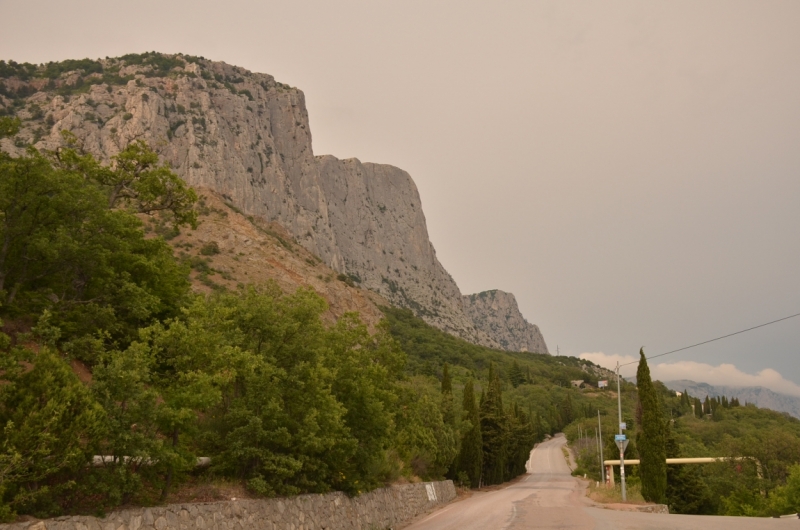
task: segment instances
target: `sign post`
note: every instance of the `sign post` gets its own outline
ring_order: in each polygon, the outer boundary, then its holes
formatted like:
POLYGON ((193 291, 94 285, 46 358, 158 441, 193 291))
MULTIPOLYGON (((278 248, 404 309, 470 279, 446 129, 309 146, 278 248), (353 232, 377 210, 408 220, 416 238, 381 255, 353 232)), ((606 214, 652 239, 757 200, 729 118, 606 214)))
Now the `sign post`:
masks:
POLYGON ((600 455, 601 478, 604 484, 606 483, 605 469, 603 457, 602 432, 602 427, 601 423, 600 412, 598 408, 598 443, 600 455))
POLYGON ((618 402, 619 424, 619 434, 615 436, 615 441, 620 450, 620 470, 621 492, 623 502, 626 502, 626 484, 624 462, 624 452, 628 442, 623 431, 627 426, 622 422, 621 407, 621 396, 620 373, 620 366, 618 361, 616 369, 618 392, 618 402))
POLYGON ((624 452, 628 445, 629 441, 624 434, 619 435, 615 435, 615 442, 618 447, 620 451, 620 475, 622 494, 622 499, 624 503, 626 500, 626 490, 625 473, 624 452))

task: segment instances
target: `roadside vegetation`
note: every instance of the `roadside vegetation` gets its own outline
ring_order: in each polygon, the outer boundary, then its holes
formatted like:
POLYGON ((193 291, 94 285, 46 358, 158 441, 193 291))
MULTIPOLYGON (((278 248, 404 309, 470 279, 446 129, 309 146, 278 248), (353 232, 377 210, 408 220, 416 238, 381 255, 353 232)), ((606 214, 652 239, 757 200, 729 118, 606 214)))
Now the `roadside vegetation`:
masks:
MULTIPOLYGON (((722 457, 729 459, 718 463, 659 466, 625 466, 629 491, 640 492, 644 501, 667 503, 671 513, 715 515, 768 516, 791 514, 800 511, 800 421, 788 415, 722 398, 701 400, 684 393, 679 396, 659 382, 655 381, 623 392, 623 420, 628 423, 630 443, 625 454, 626 459, 647 459, 647 450, 659 453, 656 458, 722 457), (643 445, 644 438, 656 440, 657 444, 643 445)), ((594 481, 601 481, 600 463, 596 433, 597 417, 575 422, 564 430, 578 455, 577 475, 586 475, 594 481)), ((601 411, 604 459, 615 460, 620 456, 612 438, 617 431, 616 402, 601 411)), ((616 493, 609 492, 608 499, 620 499, 618 465, 615 470, 616 493)), ((640 362, 639 376, 644 382, 646 367, 646 359, 640 362)), ((598 499, 604 494, 597 492, 598 499)))

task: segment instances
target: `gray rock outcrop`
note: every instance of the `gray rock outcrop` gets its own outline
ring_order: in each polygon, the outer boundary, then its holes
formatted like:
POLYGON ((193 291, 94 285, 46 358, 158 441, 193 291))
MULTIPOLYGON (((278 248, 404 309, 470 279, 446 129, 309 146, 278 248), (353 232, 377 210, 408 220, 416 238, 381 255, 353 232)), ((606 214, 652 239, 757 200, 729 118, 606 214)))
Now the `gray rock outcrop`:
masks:
MULTIPOLYGON (((516 331, 502 330, 500 320, 487 327, 482 316, 478 327, 466 310, 458 286, 439 262, 428 236, 418 191, 409 174, 395 167, 313 155, 307 109, 302 91, 278 82, 270 75, 254 73, 224 63, 183 56, 163 56, 175 65, 166 71, 146 59, 101 59, 103 73, 67 72, 54 79, 0 79, 0 110, 12 109, 24 122, 16 141, 2 140, 4 150, 21 152, 27 144, 52 150, 64 144, 61 130, 73 132, 84 148, 106 162, 132 141, 145 140, 189 185, 211 189, 245 214, 283 225, 302 247, 320 257, 330 268, 349 276, 361 286, 380 293, 393 304, 409 308, 432 325, 477 344, 493 347, 526 347, 533 352, 534 343, 516 331)), ((525 320, 518 314, 509 320, 515 323, 525 320)))
POLYGON ((318 157, 321 176, 321 186, 327 201, 328 212, 337 246, 343 257, 343 269, 365 288, 378 292, 395 305, 412 309, 419 316, 438 328, 476 343, 499 348, 499 343, 484 332, 476 328, 461 304, 461 294, 455 282, 438 260, 428 236, 425 218, 416 186, 407 172, 389 165, 363 163, 356 159, 339 160, 331 156, 318 157))
POLYGON ((492 290, 474 294, 463 296, 464 306, 467 314, 478 329, 499 342, 503 349, 511 351, 523 351, 539 353, 549 353, 546 344, 538 326, 530 323, 524 318, 519 310, 517 302, 513 294, 498 290, 492 290))

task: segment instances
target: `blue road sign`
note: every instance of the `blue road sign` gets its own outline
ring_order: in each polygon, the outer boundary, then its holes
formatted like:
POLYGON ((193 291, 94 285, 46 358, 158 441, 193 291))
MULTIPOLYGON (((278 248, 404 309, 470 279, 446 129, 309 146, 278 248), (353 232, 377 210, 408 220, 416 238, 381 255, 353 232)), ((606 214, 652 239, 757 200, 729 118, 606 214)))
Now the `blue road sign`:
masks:
POLYGON ((619 434, 615 435, 615 442, 618 441, 622 441, 626 440, 626 435, 624 434, 619 434))

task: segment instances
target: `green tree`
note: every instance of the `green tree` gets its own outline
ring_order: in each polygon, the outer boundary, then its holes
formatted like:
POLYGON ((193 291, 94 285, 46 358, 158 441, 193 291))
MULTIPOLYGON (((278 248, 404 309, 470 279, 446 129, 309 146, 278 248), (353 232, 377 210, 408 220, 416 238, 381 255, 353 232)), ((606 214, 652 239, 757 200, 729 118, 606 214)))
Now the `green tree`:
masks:
MULTIPOLYGON (((714 505, 711 501, 711 493, 702 477, 700 467, 692 465, 669 465, 667 469, 667 486, 665 494, 666 501, 669 506, 670 513, 687 514, 713 514, 714 505)), ((677 458, 681 456, 679 445, 668 423, 665 431, 666 441, 665 449, 667 458, 677 458)))
POLYGON ((515 401, 508 415, 510 436, 507 478, 515 477, 526 472, 526 464, 530 457, 530 453, 536 440, 535 427, 531 418, 523 412, 515 401))
POLYGON ((509 460, 509 440, 510 436, 508 421, 503 405, 501 383, 499 378, 494 371, 494 367, 490 364, 488 387, 483 401, 480 408, 480 414, 481 432, 483 444, 483 483, 488 485, 503 483, 507 477, 507 468, 509 460))
POLYGON ((145 480, 152 482, 158 481, 158 466, 144 465, 162 461, 169 450, 159 426, 160 408, 165 405, 154 385, 153 376, 154 359, 150 351, 140 345, 134 345, 123 352, 115 351, 100 354, 98 361, 94 366, 91 390, 97 402, 105 411, 105 435, 99 442, 99 454, 109 457, 101 468, 94 470, 94 478, 99 490, 95 495, 95 499, 105 497, 105 503, 111 507, 132 502, 133 497, 140 492, 145 480))
POLYGON ((58 167, 66 171, 76 173, 97 184, 106 193, 108 209, 123 208, 136 213, 153 214, 161 212, 169 213, 176 225, 190 225, 195 227, 197 222, 197 214, 193 207, 197 200, 197 194, 182 181, 166 163, 160 164, 156 153, 142 140, 135 141, 126 146, 121 152, 113 157, 111 165, 101 165, 92 155, 79 153, 75 148, 78 140, 70 132, 62 132, 69 147, 57 152, 58 167))
POLYGON ((378 325, 371 336, 366 325, 353 313, 347 313, 327 333, 326 342, 330 349, 326 354, 325 363, 333 373, 332 393, 345 409, 344 422, 351 435, 357 440, 356 450, 347 467, 341 467, 346 480, 337 482, 339 488, 352 493, 384 485, 397 472, 396 463, 390 456, 396 434, 395 415, 398 399, 397 382, 400 378, 405 362, 405 356, 391 337, 385 322, 378 325))
POLYGON ((642 494, 646 501, 661 503, 665 501, 667 481, 665 423, 659 397, 651 379, 649 368, 642 348, 637 373, 638 400, 641 417, 637 434, 637 445, 641 462, 639 467, 642 483, 642 494))
POLYGON ((441 393, 429 383, 430 379, 423 376, 415 376, 400 384, 400 399, 399 403, 397 448, 411 467, 416 476, 434 478, 442 477, 450 467, 457 453, 455 434, 452 428, 445 423, 441 411, 441 393))
POLYGON ((156 423, 165 443, 159 457, 159 467, 164 468, 164 480, 161 497, 162 501, 166 499, 175 476, 193 468, 196 462, 196 448, 184 441, 183 435, 191 436, 197 433, 199 415, 211 411, 212 407, 221 401, 223 389, 231 382, 234 373, 230 366, 235 365, 239 352, 226 343, 221 333, 201 318, 190 318, 198 313, 203 317, 209 314, 202 299, 197 299, 192 307, 197 313, 186 319, 174 319, 145 328, 140 332, 140 340, 135 342, 128 348, 127 355, 150 359, 152 363, 151 374, 153 385, 159 392, 161 403, 157 410, 156 423))
POLYGON ((514 360, 511 367, 509 371, 509 379, 511 383, 515 388, 524 383, 526 379, 517 361, 514 360))
POLYGON ((216 456, 214 466, 219 471, 241 477, 252 491, 264 495, 326 491, 343 483, 340 473, 354 455, 357 443, 344 424, 345 409, 332 393, 333 373, 325 364, 326 332, 320 317, 326 307, 324 301, 312 291, 303 288, 286 297, 274 282, 261 289, 250 288, 241 293, 220 294, 208 299, 198 299, 186 311, 186 317, 163 326, 156 326, 148 333, 147 342, 156 354, 158 371, 156 379, 164 395, 166 409, 160 420, 162 431, 168 435, 184 433, 185 444, 176 443, 169 471, 181 472, 189 461, 192 438, 198 439, 200 448, 216 456), (206 411, 202 423, 196 419, 201 411, 206 411))
POLYGON ((574 406, 571 394, 568 390, 560 405, 559 415, 564 425, 571 423, 575 418, 574 406))
POLYGON ((4 116, 0 118, 0 139, 16 135, 18 133, 21 123, 19 118, 15 118, 4 116))
POLYGON ((447 363, 444 363, 443 368, 443 372, 441 385, 442 399, 442 409, 443 419, 445 423, 455 429, 455 416, 454 401, 452 389, 452 383, 449 371, 449 367, 447 363))
POLYGON ((785 484, 775 489, 770 497, 769 510, 771 515, 776 516, 800 512, 800 464, 795 464, 789 470, 789 475, 785 484))
POLYGON ((479 411, 475 400, 473 379, 469 379, 465 385, 462 401, 462 431, 460 449, 457 461, 456 474, 465 473, 472 488, 476 488, 480 486, 483 463, 483 444, 479 411))
MULTIPOLYGON (((169 246, 159 238, 146 238, 140 220, 127 211, 107 209, 101 189, 81 172, 62 167, 31 148, 21 157, 0 156, 0 300, 4 314, 14 316, 39 314, 46 309, 51 311, 53 323, 62 329, 62 342, 85 341, 87 337, 105 336, 123 346, 135 338, 139 327, 150 325, 156 320, 176 315, 189 292, 188 269, 176 263, 169 246)), ((74 345, 75 355, 93 363, 84 343, 74 345)))
POLYGON ((4 383, 0 385, 0 481, 0 513, 7 519, 12 518, 15 511, 47 517, 61 514, 63 501, 76 487, 76 482, 95 453, 97 441, 104 436, 104 411, 93 399, 88 389, 74 374, 67 363, 49 346, 42 346, 38 353, 22 348, 6 349, 1 352, 4 383))

